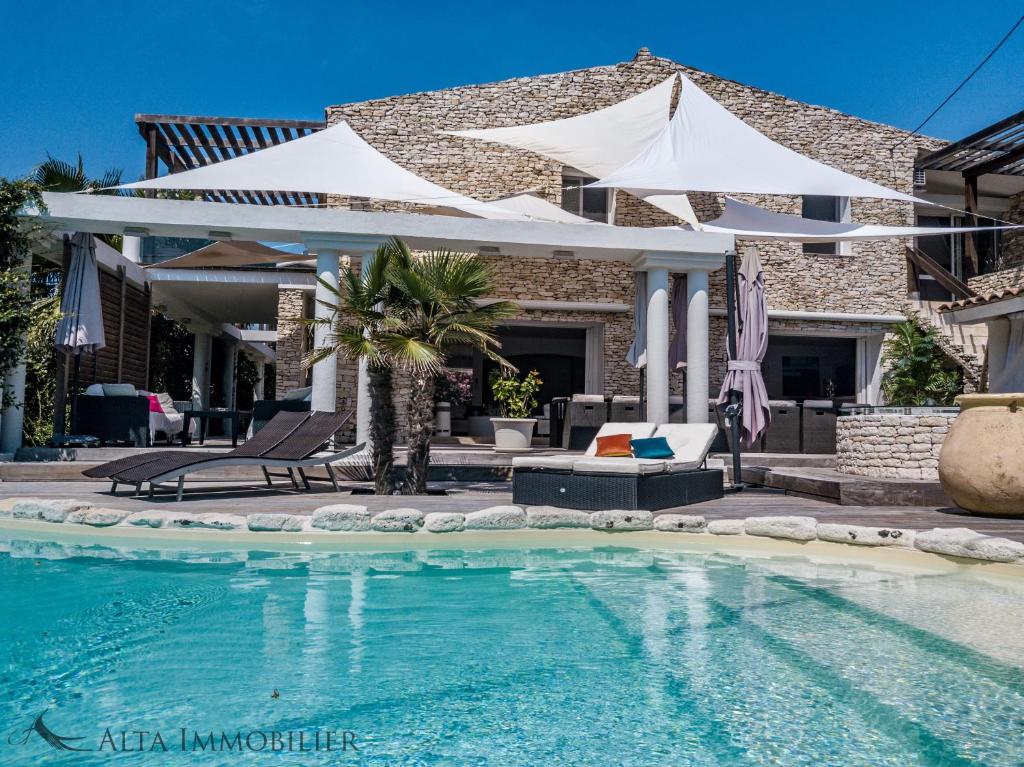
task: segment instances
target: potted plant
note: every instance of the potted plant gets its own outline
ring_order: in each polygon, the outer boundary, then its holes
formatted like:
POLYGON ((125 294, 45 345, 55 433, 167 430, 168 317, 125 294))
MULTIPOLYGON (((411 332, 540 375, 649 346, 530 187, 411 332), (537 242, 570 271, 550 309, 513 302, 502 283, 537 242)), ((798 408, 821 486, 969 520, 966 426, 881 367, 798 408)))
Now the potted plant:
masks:
POLYGON ((453 410, 469 403, 472 397, 471 382, 471 376, 468 372, 459 370, 445 370, 437 378, 435 382, 435 435, 440 436, 451 436, 451 423, 453 410))
POLYGON ((494 451, 522 451, 530 449, 534 429, 538 420, 530 417, 538 405, 536 395, 542 383, 538 371, 534 370, 521 379, 515 374, 509 371, 493 374, 491 380, 491 388, 494 399, 500 410, 502 416, 490 419, 494 430, 494 451))

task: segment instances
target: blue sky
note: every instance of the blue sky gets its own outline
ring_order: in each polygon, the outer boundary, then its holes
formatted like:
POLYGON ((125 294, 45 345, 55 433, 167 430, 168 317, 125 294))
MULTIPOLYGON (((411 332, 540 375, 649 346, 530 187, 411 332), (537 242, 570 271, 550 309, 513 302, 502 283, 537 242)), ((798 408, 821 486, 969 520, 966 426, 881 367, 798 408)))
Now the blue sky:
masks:
MULTIPOLYGON (((874 120, 912 129, 982 58, 1022 12, 1021 1, 991 0, 981 12, 960 0, 857 0, 845 2, 629 2, 514 2, 510 3, 318 2, 179 0, 161 4, 115 0, 27 2, 7 1, 0 38, 0 176, 24 175, 47 153, 70 160, 80 151, 94 176, 110 166, 124 169, 126 181, 142 173, 144 147, 132 120, 136 112, 321 119, 324 105, 429 89, 627 61, 639 47, 716 74, 874 120)), ((1024 107, 1024 28, 924 131, 954 139, 1024 107)))

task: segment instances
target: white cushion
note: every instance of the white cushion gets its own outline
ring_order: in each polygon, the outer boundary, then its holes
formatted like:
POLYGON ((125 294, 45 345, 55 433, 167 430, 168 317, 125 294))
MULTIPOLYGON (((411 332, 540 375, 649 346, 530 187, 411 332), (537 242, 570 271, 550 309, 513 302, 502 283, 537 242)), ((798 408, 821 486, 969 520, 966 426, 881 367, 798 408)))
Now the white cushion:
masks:
POLYGON ((292 390, 285 393, 281 399, 289 401, 299 400, 304 401, 311 398, 312 386, 292 390))
POLYGON ((95 383, 88 387, 84 392, 84 395, 93 396, 104 396, 103 384, 95 383))
POLYGON ((526 456, 517 456, 513 458, 513 468, 547 469, 552 470, 571 471, 575 462, 579 458, 574 455, 556 455, 552 456, 536 455, 528 455, 526 456))
POLYGON ((665 469, 665 461, 658 459, 640 459, 620 457, 611 457, 607 458, 588 458, 576 460, 573 466, 573 472, 577 474, 620 474, 643 475, 663 473, 665 469))
POLYGON ((163 412, 168 415, 177 414, 172 397, 167 393, 158 393, 156 396, 163 412))
POLYGON ((670 473, 675 473, 693 471, 698 469, 702 466, 702 461, 669 460, 665 462, 666 466, 666 471, 670 473))
POLYGON ((601 403, 605 402, 604 394, 574 394, 572 397, 572 402, 587 403, 601 403))
POLYGON ((645 438, 650 437, 654 433, 655 425, 651 423, 640 422, 624 423, 609 422, 602 425, 599 429, 594 439, 590 444, 585 452, 585 456, 596 456, 597 450, 597 438, 619 434, 629 434, 631 439, 645 438))
POLYGON ((664 424, 655 429, 654 436, 659 437, 665 437, 674 454, 674 460, 684 462, 694 462, 698 465, 702 463, 718 432, 718 424, 664 424))

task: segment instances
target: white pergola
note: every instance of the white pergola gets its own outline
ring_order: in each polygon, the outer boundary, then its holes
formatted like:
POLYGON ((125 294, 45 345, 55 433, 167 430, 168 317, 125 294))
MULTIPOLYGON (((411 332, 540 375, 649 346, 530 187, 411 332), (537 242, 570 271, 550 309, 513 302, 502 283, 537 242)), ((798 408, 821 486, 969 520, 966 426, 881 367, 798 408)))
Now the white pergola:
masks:
MULTIPOLYGON (((512 220, 499 220, 440 215, 247 205, 77 194, 46 193, 41 218, 62 229, 132 236, 159 236, 246 241, 301 242, 316 261, 318 278, 332 285, 338 285, 340 256, 361 260, 364 269, 376 248, 389 237, 399 237, 415 249, 444 248, 519 258, 555 257, 626 262, 647 273, 647 408, 649 420, 665 424, 669 418, 669 273, 687 274, 687 363, 686 396, 687 417, 690 423, 706 422, 709 393, 709 322, 708 289, 709 273, 723 267, 725 256, 735 250, 733 235, 690 231, 674 228, 634 228, 512 220)), ((336 359, 327 359, 314 366, 312 405, 314 410, 334 411, 336 398, 336 359)), ((357 413, 357 439, 364 441, 370 429, 365 370, 361 369, 357 413)), ((316 317, 329 317, 330 310, 317 302, 316 317)), ((330 292, 318 284, 316 298, 327 300, 330 292)), ((314 344, 322 344, 327 331, 318 327, 314 344)))

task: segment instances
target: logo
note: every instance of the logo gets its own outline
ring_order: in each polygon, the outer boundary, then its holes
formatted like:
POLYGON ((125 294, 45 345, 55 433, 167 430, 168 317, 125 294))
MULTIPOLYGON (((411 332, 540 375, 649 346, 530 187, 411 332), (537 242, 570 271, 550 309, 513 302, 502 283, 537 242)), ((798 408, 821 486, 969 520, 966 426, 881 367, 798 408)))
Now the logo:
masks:
POLYGON ((35 734, 54 750, 64 752, 99 752, 126 753, 179 751, 185 753, 263 752, 292 753, 358 751, 355 732, 339 729, 280 730, 268 729, 243 729, 219 730, 189 727, 179 727, 172 730, 147 730, 119 727, 107 727, 96 737, 58 735, 42 720, 48 709, 37 716, 29 728, 11 733, 7 739, 9 745, 28 745, 35 734))
POLYGON ((43 720, 46 710, 38 715, 31 726, 20 732, 12 733, 7 740, 10 745, 23 745, 27 743, 34 732, 55 750, 62 751, 88 751, 93 750, 88 748, 80 748, 69 744, 73 742, 86 740, 84 737, 71 737, 58 735, 48 728, 43 720))

